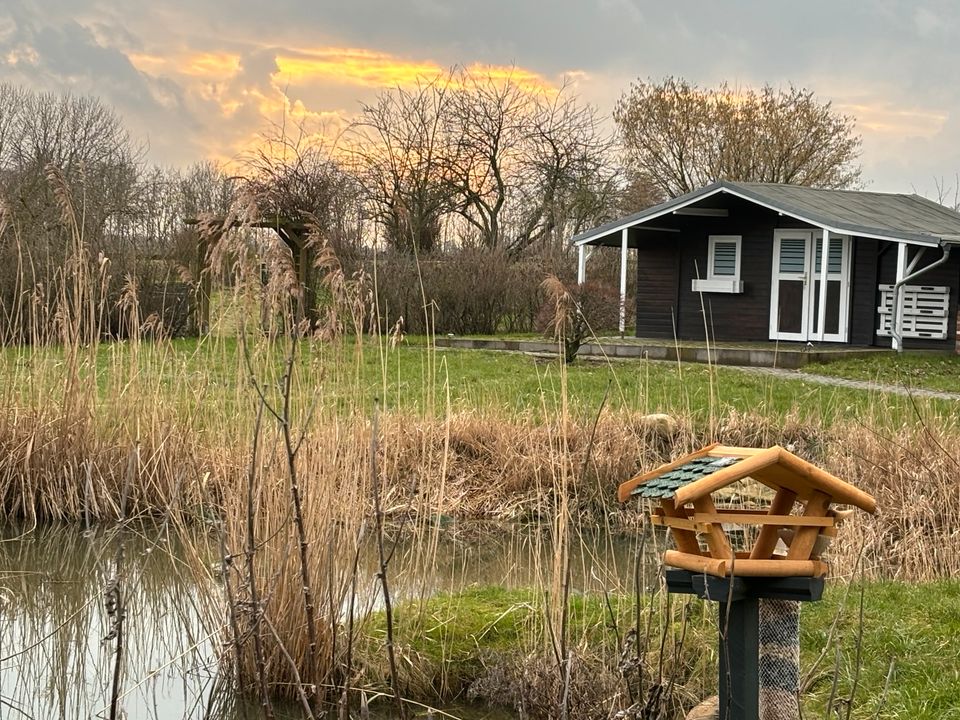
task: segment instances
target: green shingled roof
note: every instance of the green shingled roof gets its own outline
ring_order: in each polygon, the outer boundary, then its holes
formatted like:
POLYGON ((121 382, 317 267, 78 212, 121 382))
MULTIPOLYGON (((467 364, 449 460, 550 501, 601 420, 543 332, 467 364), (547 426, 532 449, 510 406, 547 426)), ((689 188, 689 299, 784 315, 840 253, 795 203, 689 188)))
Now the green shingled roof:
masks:
POLYGON ((672 498, 678 489, 695 481, 712 474, 722 468, 739 462, 742 458, 726 456, 727 457, 703 457, 692 460, 678 467, 650 479, 635 488, 630 494, 644 498, 672 498))

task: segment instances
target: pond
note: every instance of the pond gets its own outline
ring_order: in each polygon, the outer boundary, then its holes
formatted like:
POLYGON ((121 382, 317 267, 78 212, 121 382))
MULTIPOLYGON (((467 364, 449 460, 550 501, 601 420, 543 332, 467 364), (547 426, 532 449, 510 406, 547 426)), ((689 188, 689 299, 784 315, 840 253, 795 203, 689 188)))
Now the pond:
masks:
MULTIPOLYGON (((115 669, 111 618, 103 601, 118 561, 114 531, 103 529, 87 531, 76 525, 51 525, 32 528, 6 527, 0 537, 0 718, 48 718, 107 717, 115 669)), ((203 618, 219 617, 220 588, 214 571, 205 585, 186 567, 185 546, 166 525, 141 525, 125 531, 123 564, 126 611, 120 704, 129 720, 206 717, 233 720, 257 717, 256 709, 217 690, 217 655, 225 635, 220 627, 209 627, 203 618)), ((441 531, 434 562, 425 568, 414 539, 398 542, 393 582, 397 599, 423 597, 442 592, 455 592, 470 585, 536 586, 553 553, 548 533, 540 526, 453 526, 441 531)), ((640 545, 635 537, 598 530, 577 534, 571 545, 571 590, 576 593, 629 586, 640 545)), ((372 547, 362 560, 361 577, 366 578, 367 607, 377 607, 380 602, 375 576, 375 554, 372 547)), ((458 706, 443 709, 453 717, 502 720, 514 715, 491 709, 458 706)), ((214 537, 190 537, 190 548, 200 547, 215 571, 219 561, 214 537)), ((654 581, 653 565, 644 562, 644 575, 654 581)))

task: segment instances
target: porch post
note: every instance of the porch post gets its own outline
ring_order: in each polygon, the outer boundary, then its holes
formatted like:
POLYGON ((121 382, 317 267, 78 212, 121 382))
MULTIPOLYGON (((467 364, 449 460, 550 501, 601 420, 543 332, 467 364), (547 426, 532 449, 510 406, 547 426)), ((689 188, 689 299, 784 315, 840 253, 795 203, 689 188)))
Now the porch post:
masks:
POLYGON ((827 300, 828 273, 829 263, 829 252, 830 232, 824 227, 821 248, 820 281, 818 308, 818 339, 822 342, 825 336, 826 306, 827 300))
POLYGON ((620 271, 620 298, 619 321, 619 328, 620 336, 623 337, 625 330, 626 308, 627 272, 628 242, 628 228, 622 229, 620 271))
POLYGON ((586 277, 585 267, 586 259, 586 246, 581 244, 578 248, 578 272, 577 279, 578 285, 582 285, 585 281, 586 277))
POLYGON ((895 287, 893 302, 891 322, 892 335, 891 348, 899 352, 902 348, 901 346, 903 310, 904 286, 899 284, 908 274, 908 247, 907 243, 899 242, 898 247, 895 287))

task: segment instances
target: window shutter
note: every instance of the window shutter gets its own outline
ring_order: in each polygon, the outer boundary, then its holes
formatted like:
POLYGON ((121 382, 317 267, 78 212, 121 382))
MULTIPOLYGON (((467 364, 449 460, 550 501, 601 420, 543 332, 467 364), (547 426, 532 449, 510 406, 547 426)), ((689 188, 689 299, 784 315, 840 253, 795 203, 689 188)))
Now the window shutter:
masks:
POLYGON ((779 272, 784 273, 804 273, 806 270, 806 240, 793 238, 782 238, 780 245, 779 272))
POLYGON ((737 273, 736 263, 737 251, 737 243, 732 241, 716 241, 714 244, 713 265, 712 272, 713 276, 730 277, 734 277, 737 273))

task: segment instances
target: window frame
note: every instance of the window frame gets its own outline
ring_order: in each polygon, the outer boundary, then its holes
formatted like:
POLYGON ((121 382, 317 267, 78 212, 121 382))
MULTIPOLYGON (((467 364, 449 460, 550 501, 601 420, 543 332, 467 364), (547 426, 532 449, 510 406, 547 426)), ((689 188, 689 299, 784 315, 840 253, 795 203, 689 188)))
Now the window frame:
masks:
POLYGON ((708 267, 707 280, 716 280, 733 281, 739 283, 741 268, 741 256, 742 236, 738 235, 710 235, 708 238, 708 267), (715 273, 716 247, 718 243, 729 243, 731 242, 735 243, 735 254, 734 271, 733 275, 719 275, 715 273))
POLYGON ((697 292, 743 293, 743 284, 740 279, 742 264, 742 235, 708 235, 708 247, 707 270, 706 278, 695 278, 692 283, 692 291, 697 292), (715 254, 717 243, 735 243, 734 275, 720 275, 715 273, 715 254))

